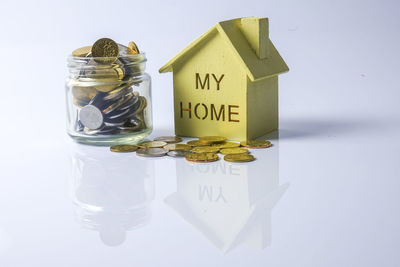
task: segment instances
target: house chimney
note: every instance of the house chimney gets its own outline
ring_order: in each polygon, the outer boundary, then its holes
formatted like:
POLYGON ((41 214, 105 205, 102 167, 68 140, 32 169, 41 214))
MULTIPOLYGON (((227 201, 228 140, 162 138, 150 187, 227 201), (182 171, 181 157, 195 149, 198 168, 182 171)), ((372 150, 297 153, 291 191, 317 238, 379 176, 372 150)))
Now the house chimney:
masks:
POLYGON ((268 18, 262 18, 251 17, 247 18, 241 18, 241 28, 242 32, 252 48, 255 52, 259 59, 266 59, 269 55, 269 45, 268 47, 269 39, 269 25, 268 18))

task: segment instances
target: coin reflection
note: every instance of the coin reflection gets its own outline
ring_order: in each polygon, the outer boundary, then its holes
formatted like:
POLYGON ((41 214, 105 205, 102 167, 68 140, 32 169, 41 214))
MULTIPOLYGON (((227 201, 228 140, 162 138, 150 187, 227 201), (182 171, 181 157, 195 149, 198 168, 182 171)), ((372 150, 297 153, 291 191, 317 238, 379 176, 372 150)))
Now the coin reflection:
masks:
POLYGON ((274 146, 262 152, 262 158, 250 163, 232 163, 221 160, 213 163, 203 164, 189 163, 185 161, 176 160, 177 191, 165 198, 165 203, 177 213, 185 221, 195 228, 219 250, 225 253, 242 243, 247 244, 250 248, 263 249, 271 243, 271 229, 272 211, 287 189, 289 184, 281 185, 279 179, 279 143, 274 141, 274 146))
POLYGON ((84 228, 99 232, 100 238, 104 244, 111 246, 117 246, 121 244, 126 240, 128 231, 142 227, 149 223, 151 216, 150 204, 154 197, 154 162, 150 161, 144 161, 139 164, 133 164, 135 155, 133 154, 118 154, 96 147, 91 147, 75 144, 72 155, 73 185, 73 201, 76 205, 75 215, 78 221, 84 228))

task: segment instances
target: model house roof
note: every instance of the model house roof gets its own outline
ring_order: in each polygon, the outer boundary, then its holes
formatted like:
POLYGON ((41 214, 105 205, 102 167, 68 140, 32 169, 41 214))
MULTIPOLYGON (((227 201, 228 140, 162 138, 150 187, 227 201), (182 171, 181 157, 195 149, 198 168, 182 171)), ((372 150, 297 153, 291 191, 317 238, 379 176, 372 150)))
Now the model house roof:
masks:
POLYGON ((218 23, 203 34, 194 41, 164 65, 159 71, 161 73, 173 71, 173 66, 180 63, 198 49, 207 41, 209 37, 216 33, 220 35, 226 42, 226 44, 232 51, 234 56, 237 57, 242 64, 247 74, 251 81, 278 75, 288 71, 288 67, 270 40, 268 34, 268 18, 239 18, 218 23))

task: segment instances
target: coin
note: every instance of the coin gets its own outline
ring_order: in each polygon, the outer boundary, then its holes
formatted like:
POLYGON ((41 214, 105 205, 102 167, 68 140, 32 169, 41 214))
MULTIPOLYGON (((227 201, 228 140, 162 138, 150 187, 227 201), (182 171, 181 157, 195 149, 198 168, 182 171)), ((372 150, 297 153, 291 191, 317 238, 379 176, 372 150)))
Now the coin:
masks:
POLYGON ((220 150, 220 153, 224 155, 232 154, 236 154, 249 153, 249 150, 245 148, 236 147, 234 148, 224 148, 220 150))
POLYGON ((194 147, 192 150, 192 152, 197 153, 203 153, 207 152, 212 153, 217 153, 220 149, 216 147, 206 146, 201 146, 197 147, 194 147))
POLYGON ((71 90, 74 97, 75 98, 82 101, 89 101, 97 94, 97 90, 93 87, 89 87, 73 86, 71 90))
POLYGON ((217 154, 213 153, 190 153, 186 155, 185 156, 186 160, 193 162, 211 162, 219 160, 219 158, 217 154))
POLYGON ((167 143, 162 141, 145 141, 147 142, 143 142, 139 144, 139 147, 152 148, 158 148, 163 147, 167 145, 167 143))
POLYGON ((119 66, 117 67, 113 66, 115 67, 101 68, 96 68, 85 72, 85 74, 87 78, 98 79, 106 79, 106 78, 118 80, 122 80, 124 77, 124 69, 119 66))
POLYGON ((207 146, 207 144, 203 144, 198 141, 200 140, 190 140, 192 141, 188 141, 187 144, 191 146, 197 147, 198 146, 207 146))
POLYGON ((222 143, 226 141, 227 139, 226 137, 218 136, 204 136, 199 138, 199 142, 202 144, 206 144, 208 145, 218 143, 222 143))
POLYGON ((140 53, 138 48, 136 44, 134 44, 136 43, 132 41, 130 42, 129 42, 128 46, 129 50, 128 50, 129 52, 128 53, 132 54, 136 54, 140 53))
POLYGON ((156 148, 152 147, 154 148, 141 148, 136 151, 136 153, 138 156, 147 157, 158 157, 165 156, 167 152, 168 151, 162 148, 156 148))
POLYGON ((166 154, 169 156, 174 157, 184 157, 187 155, 185 154, 191 153, 190 151, 178 150, 173 150, 175 151, 170 151, 166 154))
POLYGON ((77 49, 76 49, 72 52, 72 56, 77 57, 85 57, 91 52, 92 46, 83 46, 85 47, 81 47, 77 49))
POLYGON ((249 162, 255 160, 254 156, 249 154, 245 154, 241 153, 243 154, 229 154, 224 156, 224 160, 226 161, 233 162, 249 162))
POLYGON ((98 40, 93 44, 91 51, 93 59, 98 63, 105 64, 109 64, 115 62, 117 59, 119 54, 119 50, 118 45, 116 42, 111 39, 107 38, 102 38, 98 40))
POLYGON ((164 146, 165 149, 169 151, 182 150, 186 151, 190 151, 192 148, 192 147, 186 144, 168 144, 164 146))
POLYGON ((225 142, 223 143, 212 144, 209 146, 220 148, 220 149, 225 148, 230 148, 239 147, 240 145, 240 143, 232 142, 225 142))
POLYGON ((89 129, 94 130, 99 128, 103 123, 103 116, 100 110, 96 107, 92 105, 86 105, 80 110, 79 114, 79 118, 82 124, 89 129))
POLYGON ((272 146, 271 142, 267 140, 246 140, 248 141, 244 141, 240 142, 241 145, 248 148, 267 148, 271 146, 272 146))
POLYGON ((110 146, 110 151, 115 152, 123 153, 128 152, 133 152, 137 150, 138 148, 138 146, 132 145, 116 145, 111 147, 110 146))
POLYGON ((154 138, 154 141, 163 141, 167 143, 178 143, 182 141, 182 138, 175 136, 162 136, 154 138))

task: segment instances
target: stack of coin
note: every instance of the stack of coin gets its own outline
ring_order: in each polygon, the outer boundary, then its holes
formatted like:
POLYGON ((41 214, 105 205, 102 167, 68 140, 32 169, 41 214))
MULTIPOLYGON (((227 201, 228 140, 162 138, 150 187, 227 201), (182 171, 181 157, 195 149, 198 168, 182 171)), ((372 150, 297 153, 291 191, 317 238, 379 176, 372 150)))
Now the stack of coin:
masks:
POLYGON ((87 46, 76 49, 72 53, 76 71, 70 74, 72 78, 69 84, 73 98, 73 103, 77 109, 77 119, 75 125, 75 131, 88 135, 96 135, 122 134, 141 131, 147 129, 146 120, 146 108, 148 101, 145 96, 140 95, 134 88, 140 84, 140 75, 141 71, 139 63, 143 60, 135 43, 131 41, 127 47, 119 44, 108 38, 103 38, 98 40, 91 46, 87 46))
MULTIPOLYGON (((185 144, 181 144, 182 138, 174 136, 162 136, 154 139, 154 141, 146 141, 138 144, 139 150, 131 150, 136 151, 138 156, 149 157, 158 157, 166 155, 173 157, 185 157, 187 161, 194 162, 211 162, 219 160, 219 157, 217 153, 224 155, 224 160, 231 162, 249 162, 255 160, 254 156, 250 154, 249 149, 267 148, 272 145, 270 141, 264 140, 249 140, 238 143, 226 141, 227 138, 219 136, 208 136, 199 138, 199 140, 193 140, 189 141, 185 144)), ((127 152, 127 148, 121 149, 121 146, 114 146, 109 149, 113 152, 127 152)))

